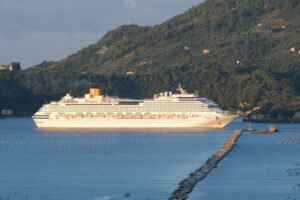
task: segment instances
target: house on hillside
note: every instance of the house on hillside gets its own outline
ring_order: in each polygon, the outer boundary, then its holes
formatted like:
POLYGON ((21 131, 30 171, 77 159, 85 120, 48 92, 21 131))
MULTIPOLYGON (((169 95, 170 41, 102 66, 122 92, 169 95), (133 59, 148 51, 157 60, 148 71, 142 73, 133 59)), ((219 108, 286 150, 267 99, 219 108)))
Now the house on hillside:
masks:
POLYGON ((297 112, 296 111, 293 117, 293 119, 298 120, 300 120, 300 111, 297 112))
POLYGON ((266 116, 262 114, 252 114, 251 116, 250 114, 250 119, 253 120, 262 120, 266 118, 266 116))
POLYGON ((127 73, 126 71, 126 75, 132 75, 136 73, 132 71, 128 71, 127 73))
POLYGON ((13 110, 9 109, 2 109, 1 111, 1 115, 4 116, 12 116, 13 114, 13 110))
POLYGON ((11 64, 5 65, 1 65, 0 67, 0 71, 3 70, 8 70, 12 72, 16 72, 20 71, 21 68, 20 63, 21 62, 12 62, 11 64))

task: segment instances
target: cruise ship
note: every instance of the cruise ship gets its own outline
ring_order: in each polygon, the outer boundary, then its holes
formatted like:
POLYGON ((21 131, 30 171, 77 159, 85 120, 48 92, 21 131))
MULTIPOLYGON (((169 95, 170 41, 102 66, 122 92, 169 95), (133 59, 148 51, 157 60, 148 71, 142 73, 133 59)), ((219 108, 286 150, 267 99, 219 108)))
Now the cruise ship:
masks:
POLYGON ((58 101, 54 101, 48 104, 43 105, 32 117, 38 128, 180 128, 194 127, 222 128, 236 118, 236 116, 222 110, 218 104, 204 97, 200 97, 196 94, 190 94, 181 88, 180 84, 176 93, 168 92, 157 94, 151 99, 138 100, 132 99, 125 99, 117 97, 110 97, 106 95, 100 95, 100 90, 96 88, 90 89, 90 93, 85 95, 84 98, 74 98, 68 93, 58 101))

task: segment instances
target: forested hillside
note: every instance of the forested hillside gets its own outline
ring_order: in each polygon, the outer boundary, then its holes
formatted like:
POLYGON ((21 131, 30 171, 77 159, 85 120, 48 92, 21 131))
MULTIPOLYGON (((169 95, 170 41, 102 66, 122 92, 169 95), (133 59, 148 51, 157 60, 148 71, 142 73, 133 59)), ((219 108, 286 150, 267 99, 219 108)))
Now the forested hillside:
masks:
MULTIPOLYGON (((32 93, 32 97, 40 101, 44 95, 49 99, 56 99, 71 89, 74 95, 82 95, 90 86, 102 88, 105 93, 127 97, 140 98, 151 97, 153 93, 175 89, 180 81, 189 92, 198 90, 200 95, 213 99, 226 109, 249 109, 258 105, 263 107, 264 112, 277 111, 282 114, 289 113, 299 109, 300 79, 300 0, 206 0, 205 2, 159 25, 151 27, 140 27, 136 25, 126 25, 109 32, 97 42, 58 62, 44 62, 18 74, 12 79, 32 93)), ((0 99, 5 98, 1 93, 0 99)))

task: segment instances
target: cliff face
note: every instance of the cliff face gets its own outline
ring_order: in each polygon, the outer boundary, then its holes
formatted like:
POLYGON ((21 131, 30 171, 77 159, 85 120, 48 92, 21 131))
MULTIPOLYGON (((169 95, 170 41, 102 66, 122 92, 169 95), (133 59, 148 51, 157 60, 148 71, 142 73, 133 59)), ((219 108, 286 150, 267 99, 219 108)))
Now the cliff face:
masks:
POLYGON ((126 97, 148 97, 157 92, 164 90, 173 90, 180 81, 191 92, 198 90, 200 95, 208 97, 218 102, 225 108, 237 108, 241 105, 246 105, 243 109, 247 109, 259 105, 263 106, 271 103, 273 107, 289 105, 292 110, 298 109, 297 99, 300 93, 300 20, 300 4, 298 0, 206 0, 205 2, 159 25, 151 27, 141 27, 134 25, 122 26, 115 30, 109 32, 97 42, 58 62, 44 62, 25 71, 19 80, 36 95, 43 95, 58 96, 71 89, 74 94, 82 94, 90 85, 100 87, 106 92, 126 97))

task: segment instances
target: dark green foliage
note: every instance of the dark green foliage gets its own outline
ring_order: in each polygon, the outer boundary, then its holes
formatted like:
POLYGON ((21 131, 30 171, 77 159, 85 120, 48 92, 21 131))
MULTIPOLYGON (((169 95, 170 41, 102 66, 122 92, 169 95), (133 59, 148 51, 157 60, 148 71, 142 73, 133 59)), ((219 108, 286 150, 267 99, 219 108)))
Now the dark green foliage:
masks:
POLYGON ((46 96, 50 99, 55 99, 71 90, 73 95, 81 95, 91 87, 100 87, 106 93, 123 97, 143 98, 150 97, 156 92, 174 90, 180 81, 189 92, 198 90, 200 95, 205 96, 218 102, 226 109, 237 109, 241 103, 245 105, 243 109, 250 109, 256 106, 266 107, 264 112, 270 112, 283 103, 287 105, 293 105, 292 110, 297 108, 296 102, 300 94, 300 35, 300 5, 298 0, 206 0, 205 2, 159 25, 152 27, 141 27, 134 25, 122 26, 115 30, 109 32, 97 42, 58 62, 44 62, 25 71, 11 79, 32 93, 32 98, 36 98, 38 103, 42 96, 46 96), (204 54, 203 49, 210 49, 210 54, 204 54), (136 74, 129 76, 125 75, 131 70, 136 74), (290 52, 290 47, 296 47, 296 52, 290 52))
POLYGON ((274 107, 270 112, 270 117, 273 118, 279 118, 277 117, 284 118, 292 118, 294 114, 294 109, 291 108, 287 105, 281 105, 274 107))

